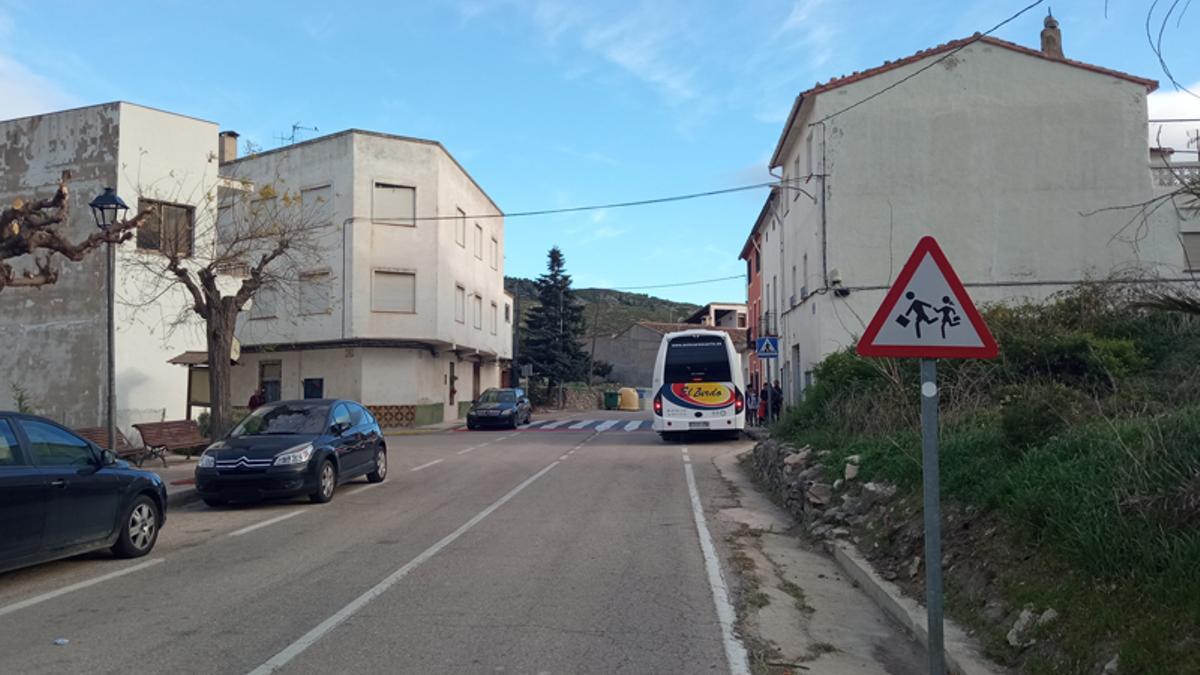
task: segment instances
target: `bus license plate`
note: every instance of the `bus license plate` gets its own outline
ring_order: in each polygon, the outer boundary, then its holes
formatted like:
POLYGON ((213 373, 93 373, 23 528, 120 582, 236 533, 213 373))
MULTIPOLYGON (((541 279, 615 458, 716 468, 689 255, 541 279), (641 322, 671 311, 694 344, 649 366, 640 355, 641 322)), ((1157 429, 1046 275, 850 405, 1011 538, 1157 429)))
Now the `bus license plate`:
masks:
POLYGON ((689 428, 694 429, 705 429, 709 428, 709 423, 704 421, 698 422, 689 422, 689 428))

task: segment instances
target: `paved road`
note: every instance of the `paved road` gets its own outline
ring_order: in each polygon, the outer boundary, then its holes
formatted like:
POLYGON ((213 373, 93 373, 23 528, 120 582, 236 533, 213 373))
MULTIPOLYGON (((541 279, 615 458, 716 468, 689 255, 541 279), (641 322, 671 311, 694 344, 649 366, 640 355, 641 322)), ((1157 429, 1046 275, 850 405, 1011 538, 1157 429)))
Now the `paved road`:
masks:
POLYGON ((720 613, 725 597, 705 560, 706 526, 698 525, 688 478, 707 507, 729 493, 708 459, 738 444, 689 444, 690 462, 679 446, 662 444, 650 431, 628 424, 646 415, 590 415, 619 424, 557 424, 516 431, 454 432, 390 438, 390 476, 384 484, 344 486, 327 506, 299 501, 215 510, 198 504, 173 512, 154 554, 128 563, 97 554, 0 575, 0 673, 123 672, 256 672, 527 673, 738 673, 740 644, 730 639, 720 613))

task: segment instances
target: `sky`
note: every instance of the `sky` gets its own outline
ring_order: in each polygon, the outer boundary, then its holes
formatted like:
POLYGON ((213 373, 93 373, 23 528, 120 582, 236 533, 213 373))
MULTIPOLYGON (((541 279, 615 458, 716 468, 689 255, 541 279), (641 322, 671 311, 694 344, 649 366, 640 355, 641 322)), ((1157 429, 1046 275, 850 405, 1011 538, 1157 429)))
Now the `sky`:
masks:
MULTIPOLYGON (((990 28, 1032 0, 936 0, 899 3, 889 0, 682 0, 581 2, 576 0, 411 0, 404 2, 109 2, 0 0, 0 120, 120 99, 211 120, 265 149, 277 147, 298 122, 300 140, 353 127, 439 140, 503 209, 512 212, 656 198, 770 181, 766 166, 795 95, 814 84, 990 28)), ((735 276, 745 271, 737 256, 766 196, 766 188, 692 201, 506 221, 506 273, 530 278, 544 272, 547 249, 560 246, 577 287, 643 287, 735 276)), ((1146 38, 1147 1, 1053 0, 1068 57, 1160 80, 1164 86, 1150 98, 1150 117, 1200 117, 1200 99, 1172 88, 1146 38)), ((1200 93, 1200 51, 1193 47, 1200 19, 1200 5, 1164 30, 1164 56, 1177 80, 1200 93)), ((696 303, 745 300, 744 280, 643 290, 657 296, 696 303)), ((1037 48, 1045 3, 996 32, 996 36, 1037 48)), ((1165 144, 1184 147, 1184 127, 1172 124, 1164 133, 1165 144)))

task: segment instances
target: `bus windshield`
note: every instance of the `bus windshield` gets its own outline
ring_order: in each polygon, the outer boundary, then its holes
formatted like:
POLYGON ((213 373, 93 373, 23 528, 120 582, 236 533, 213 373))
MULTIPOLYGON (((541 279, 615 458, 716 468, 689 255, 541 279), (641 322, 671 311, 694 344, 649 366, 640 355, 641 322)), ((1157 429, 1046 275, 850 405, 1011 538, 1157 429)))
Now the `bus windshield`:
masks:
POLYGON ((732 378, 730 363, 725 341, 720 338, 708 336, 689 336, 674 338, 668 343, 664 371, 664 382, 669 384, 691 382, 731 382, 732 378))

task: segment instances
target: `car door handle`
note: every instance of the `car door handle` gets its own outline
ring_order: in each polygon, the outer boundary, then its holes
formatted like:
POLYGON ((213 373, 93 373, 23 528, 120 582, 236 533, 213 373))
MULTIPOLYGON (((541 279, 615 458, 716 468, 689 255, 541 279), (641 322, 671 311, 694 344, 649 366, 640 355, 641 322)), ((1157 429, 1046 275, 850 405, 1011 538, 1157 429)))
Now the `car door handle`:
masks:
POLYGON ((68 485, 66 479, 60 479, 51 480, 48 486, 56 488, 64 488, 68 485))

